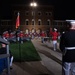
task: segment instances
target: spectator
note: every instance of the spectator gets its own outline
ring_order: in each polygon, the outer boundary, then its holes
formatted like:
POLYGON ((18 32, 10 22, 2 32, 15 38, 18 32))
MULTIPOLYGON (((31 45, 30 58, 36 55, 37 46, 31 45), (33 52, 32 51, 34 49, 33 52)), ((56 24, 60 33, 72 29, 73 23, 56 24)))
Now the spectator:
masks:
MULTIPOLYGON (((0 50, 0 54, 7 54, 7 51, 6 44, 3 44, 2 42, 0 50)), ((10 50, 9 49, 10 59, 10 69, 12 69, 12 65, 13 59, 13 55, 12 55, 10 50)))

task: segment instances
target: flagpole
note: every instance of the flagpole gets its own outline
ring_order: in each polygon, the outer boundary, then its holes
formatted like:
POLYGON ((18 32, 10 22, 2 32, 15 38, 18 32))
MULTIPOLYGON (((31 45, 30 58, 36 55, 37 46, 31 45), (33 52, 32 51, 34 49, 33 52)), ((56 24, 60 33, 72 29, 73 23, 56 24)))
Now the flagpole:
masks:
POLYGON ((21 43, 20 45, 21 41, 21 37, 19 40, 19 49, 20 61, 21 63, 21 43))
MULTIPOLYGON (((16 23, 16 30, 17 28, 16 33, 16 42, 17 40, 17 33, 20 32, 20 14, 19 11, 17 16, 16 23)), ((18 42, 19 44, 19 51, 20 61, 21 63, 21 47, 20 43, 21 39, 20 37, 18 42)))
POLYGON ((20 23, 20 16, 19 18, 20 14, 18 11, 16 22, 16 42, 17 40, 17 33, 21 30, 19 29, 20 23))
MULTIPOLYGON (((19 38, 19 50, 20 60, 20 64, 21 62, 21 38, 19 38)), ((20 13, 18 11, 18 19, 19 17, 18 24, 18 30, 20 33, 20 13)))

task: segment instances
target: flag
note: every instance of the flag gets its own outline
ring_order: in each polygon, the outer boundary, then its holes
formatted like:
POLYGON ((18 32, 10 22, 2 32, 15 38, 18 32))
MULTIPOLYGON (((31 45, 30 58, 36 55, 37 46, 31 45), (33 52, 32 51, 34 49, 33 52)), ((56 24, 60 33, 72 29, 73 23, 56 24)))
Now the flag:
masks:
POLYGON ((20 18, 19 14, 20 15, 18 11, 18 15, 16 20, 16 30, 20 25, 20 18))

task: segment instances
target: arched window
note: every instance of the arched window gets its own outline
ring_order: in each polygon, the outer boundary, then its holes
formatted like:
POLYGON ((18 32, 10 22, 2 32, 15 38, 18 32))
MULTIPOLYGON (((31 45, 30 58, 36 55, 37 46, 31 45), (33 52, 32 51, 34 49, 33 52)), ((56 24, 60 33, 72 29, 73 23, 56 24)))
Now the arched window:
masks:
POLYGON ((38 16, 41 16, 42 15, 40 11, 38 12, 38 16))
POLYGON ((25 24, 28 25, 29 24, 29 20, 27 19, 26 18, 25 24))
POLYGON ((29 11, 26 11, 25 14, 27 17, 29 15, 29 11))
POLYGON ((41 25, 41 19, 38 19, 38 25, 41 25))
POLYGON ((32 16, 36 15, 35 14, 34 10, 33 12, 32 10, 32 16))
POLYGON ((52 24, 49 22, 51 22, 49 18, 47 21, 47 25, 48 25, 52 24))
POLYGON ((33 18, 32 20, 32 25, 36 24, 35 23, 35 20, 33 18))

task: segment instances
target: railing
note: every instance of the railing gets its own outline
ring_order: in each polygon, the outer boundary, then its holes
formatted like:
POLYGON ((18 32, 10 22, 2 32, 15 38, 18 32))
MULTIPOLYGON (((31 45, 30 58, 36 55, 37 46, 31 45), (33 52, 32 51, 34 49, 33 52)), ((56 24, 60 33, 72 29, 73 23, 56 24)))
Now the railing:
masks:
POLYGON ((8 46, 7 47, 7 54, 2 54, 0 55, 0 59, 6 58, 7 62, 5 61, 7 64, 7 75, 10 75, 10 68, 9 59, 9 55, 10 57, 8 46))
POLYGON ((10 54, 1 54, 0 57, 0 59, 5 58, 10 56, 10 54))
POLYGON ((2 43, 6 44, 7 50, 7 54, 2 54, 0 55, 0 59, 7 58, 7 75, 10 75, 10 69, 9 58, 10 54, 9 53, 9 43, 10 42, 6 41, 0 37, 0 43, 2 43))

